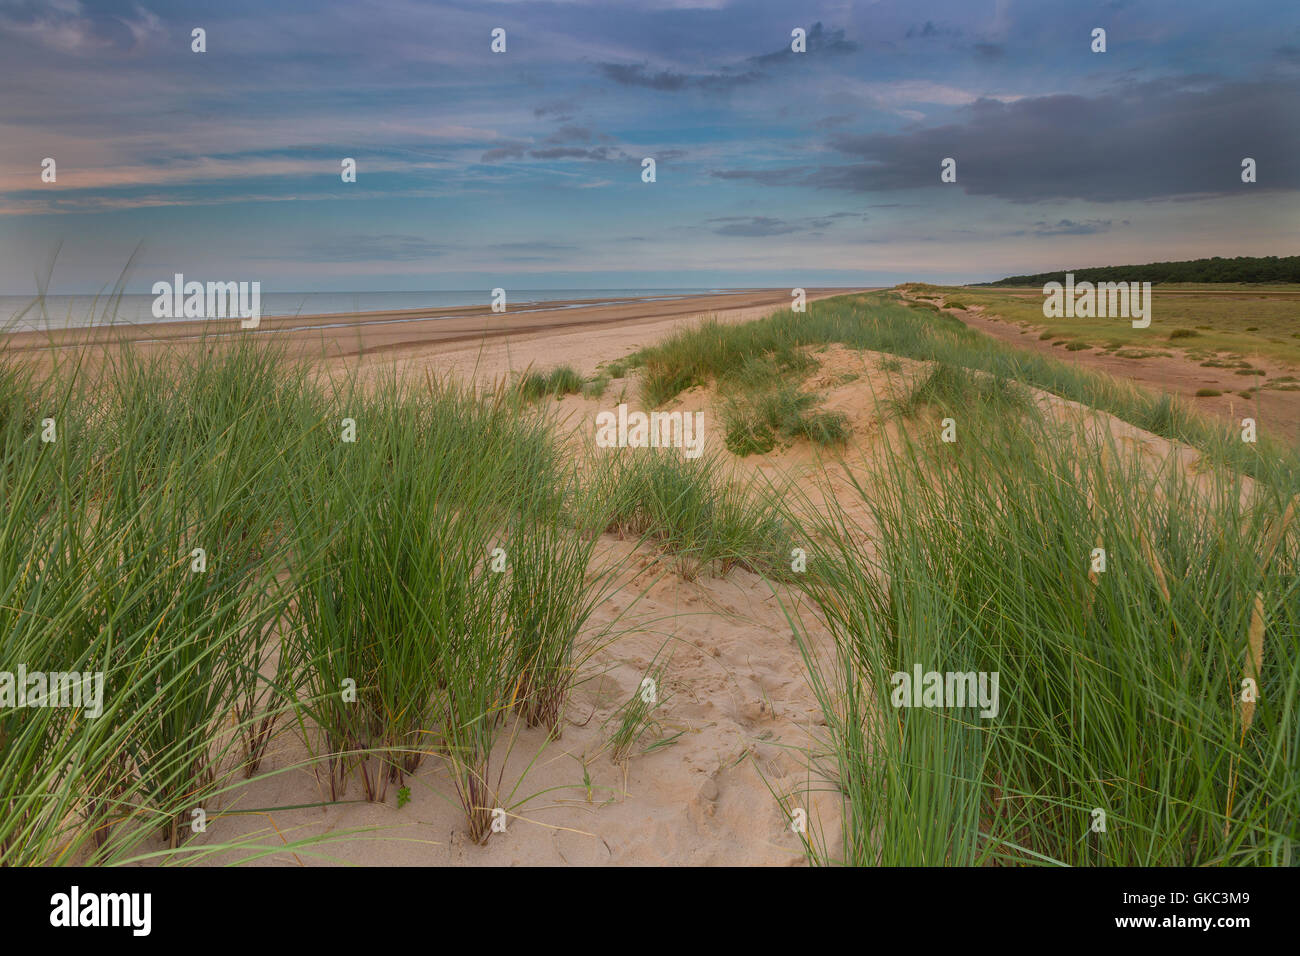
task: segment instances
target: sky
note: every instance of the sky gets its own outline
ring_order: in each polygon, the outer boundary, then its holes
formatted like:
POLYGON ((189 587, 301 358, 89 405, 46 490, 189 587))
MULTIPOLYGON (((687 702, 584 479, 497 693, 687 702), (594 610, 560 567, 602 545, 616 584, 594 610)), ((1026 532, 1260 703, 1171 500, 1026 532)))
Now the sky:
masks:
POLYGON ((883 285, 904 281, 967 282, 1065 268, 1219 256, 1300 254, 1300 4, 1292 0, 1112 0, 984 0, 845 2, 674 0, 527 2, 326 1, 0 0, 0 294, 97 292, 125 276, 128 291, 146 292, 161 279, 260 281, 264 292, 883 285), (1257 182, 1242 183, 1243 158, 1255 159, 1257 182), (793 29, 806 30, 806 53, 791 51, 793 29), (956 182, 941 182, 943 159, 956 160, 956 182), (655 158, 655 183, 642 182, 642 159, 655 158), (343 158, 356 160, 356 182, 342 182, 343 158), (44 158, 55 159, 56 182, 41 181, 44 158), (205 30, 206 52, 193 52, 193 29, 205 30), (505 30, 505 53, 491 51, 495 28, 505 30), (1106 30, 1106 52, 1092 52, 1097 27, 1106 30))

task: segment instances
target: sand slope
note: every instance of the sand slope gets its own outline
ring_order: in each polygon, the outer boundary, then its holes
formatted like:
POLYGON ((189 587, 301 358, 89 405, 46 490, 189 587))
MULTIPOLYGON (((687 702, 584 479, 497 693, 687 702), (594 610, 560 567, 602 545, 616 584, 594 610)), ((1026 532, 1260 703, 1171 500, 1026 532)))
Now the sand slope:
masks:
MULTIPOLYGON (((431 755, 409 780, 411 800, 399 810, 394 786, 383 805, 362 803, 360 782, 352 780, 345 804, 261 812, 264 807, 312 805, 328 800, 327 784, 310 769, 309 755, 296 729, 282 724, 262 769, 279 773, 236 789, 212 809, 207 841, 226 841, 257 833, 262 846, 275 847, 308 835, 330 834, 331 842, 308 849, 280 851, 260 861, 287 865, 323 863, 501 865, 803 864, 804 857, 785 810, 801 806, 826 846, 840 839, 839 803, 832 784, 812 769, 824 751, 824 723, 787 616, 797 614, 821 654, 829 651, 829 637, 797 593, 742 570, 685 581, 656 547, 606 534, 600 540, 594 569, 611 568, 616 591, 600 605, 584 634, 584 662, 559 741, 508 724, 494 757, 509 825, 482 847, 469 844, 450 780, 438 757, 431 755), (664 745, 618 764, 609 754, 613 715, 636 692, 655 658, 668 663, 653 727, 638 749, 660 740, 664 745)), ((813 353, 821 365, 805 386, 824 395, 826 406, 848 415, 854 437, 842 460, 826 461, 806 443, 738 461, 739 473, 794 485, 793 505, 814 509, 834 494, 863 538, 870 539, 870 520, 849 482, 868 479, 881 448, 902 429, 918 431, 934 424, 921 419, 901 423, 881 405, 925 371, 922 363, 834 346, 813 353)), ((586 372, 662 335, 679 319, 525 341, 496 341, 474 350, 447 346, 399 360, 403 371, 435 370, 474 377, 484 384, 527 363, 569 362, 586 372)), ((1035 400, 1052 416, 1082 415, 1155 465, 1173 454, 1192 473, 1200 467, 1199 455, 1117 420, 1039 391, 1035 400)), ((613 406, 627 381, 615 380, 601 400, 570 396, 556 404, 562 427, 579 446, 589 441, 596 411, 613 406)), ((713 389, 697 388, 683 393, 669 407, 713 415, 713 389)), ((706 421, 706 449, 721 449, 720 431, 706 421)), ((384 364, 366 361, 366 375, 378 373, 384 364)))

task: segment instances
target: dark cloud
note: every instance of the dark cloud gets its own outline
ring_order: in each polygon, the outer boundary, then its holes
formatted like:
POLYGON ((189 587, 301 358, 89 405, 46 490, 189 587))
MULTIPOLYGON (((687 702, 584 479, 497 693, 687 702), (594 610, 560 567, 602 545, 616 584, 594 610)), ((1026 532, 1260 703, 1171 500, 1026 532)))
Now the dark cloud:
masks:
POLYGON ((655 73, 649 72, 644 64, 599 63, 598 67, 607 78, 623 86, 636 87, 672 92, 690 89, 700 89, 717 92, 752 83, 762 78, 762 74, 752 71, 741 73, 687 74, 665 70, 655 73))
POLYGON ((1300 115, 1295 111, 1296 84, 1273 81, 1193 85, 1185 79, 1133 84, 1099 96, 1053 95, 1005 103, 984 99, 960 110, 956 123, 906 132, 831 136, 829 146, 857 160, 845 165, 792 167, 787 169, 714 171, 718 179, 746 179, 772 186, 796 185, 855 191, 940 187, 940 162, 947 156, 957 160, 957 184, 947 187, 1019 202, 1065 199, 1097 201, 1143 200, 1237 192, 1243 188, 1300 188, 1300 115), (1257 159, 1259 186, 1242 186, 1240 175, 1242 157, 1257 159))
POLYGON ((623 158, 622 150, 612 150, 608 147, 602 146, 593 148, 569 147, 554 147, 543 149, 531 150, 529 154, 532 158, 544 160, 569 159, 582 159, 602 161, 623 158))
POLYGON ((954 28, 938 27, 931 21, 927 20, 921 28, 910 27, 904 35, 908 38, 934 38, 946 36, 954 37, 961 35, 961 30, 954 28))
POLYGON ((607 78, 621 85, 641 87, 666 91, 673 91, 683 89, 687 86, 690 78, 685 74, 668 71, 662 71, 656 74, 648 73, 645 64, 600 63, 598 66, 607 78))
POLYGON ((1300 48, 1293 45, 1285 45, 1275 49, 1274 53, 1279 58, 1289 63, 1300 65, 1300 48))
MULTIPOLYGON (((621 147, 605 145, 593 146, 574 145, 570 146, 551 145, 540 148, 528 148, 522 144, 512 144, 487 151, 481 157, 482 162, 492 162, 504 159, 521 159, 525 157, 545 161, 569 160, 626 163, 639 165, 646 154, 640 153, 630 153, 621 147)), ((610 137, 594 133, 586 128, 565 127, 545 139, 545 143, 565 142, 571 138, 583 142, 590 142, 597 138, 609 141, 610 137)), ((678 149, 666 149, 650 154, 660 163, 681 158, 687 155, 686 151, 678 149)))
MULTIPOLYGON (((1015 237, 1030 235, 1038 237, 1094 235, 1109 232, 1112 226, 1112 219, 1095 219, 1083 221, 1061 219, 1053 223, 1038 220, 1031 228, 1013 230, 1002 234, 1006 236, 1015 237)), ((1124 220, 1123 225, 1129 225, 1124 220)))
POLYGON ((1102 220, 1098 219, 1083 221, 1075 221, 1067 219, 1062 219, 1054 223, 1040 222, 1035 223, 1034 234, 1040 236, 1079 235, 1088 235, 1109 232, 1113 221, 1109 219, 1102 220))
POLYGON ((865 214, 853 212, 838 212, 822 216, 814 217, 798 222, 764 216, 736 216, 714 217, 704 221, 712 227, 711 231, 719 235, 745 237, 760 237, 827 229, 844 219, 866 219, 865 214))
POLYGON ((767 170, 714 170, 711 175, 716 178, 726 180, 750 180, 765 185, 773 186, 796 185, 804 184, 810 172, 810 167, 798 167, 794 168, 767 170))
POLYGON ((814 218, 809 221, 813 227, 822 229, 828 228, 837 222, 848 219, 856 219, 860 221, 866 221, 870 218, 864 213, 856 212, 840 212, 814 218))
POLYGON ((999 44, 987 43, 975 43, 973 49, 979 58, 989 60, 1000 59, 1005 56, 1005 48, 999 44))
POLYGON ((566 125, 561 127, 543 141, 548 144, 563 143, 590 143, 594 141, 593 131, 588 128, 571 125, 566 125))
MULTIPOLYGON (((755 83, 767 78, 767 74, 757 69, 726 69, 714 73, 691 74, 670 70, 651 71, 645 64, 635 64, 603 62, 597 65, 605 77, 622 86, 644 88, 667 92, 697 90, 718 93, 755 83)), ((847 39, 842 28, 828 29, 819 21, 807 30, 805 54, 795 54, 788 44, 776 52, 750 57, 746 62, 755 66, 775 66, 804 56, 817 55, 827 56, 848 54, 858 50, 858 44, 847 39)))
POLYGON ((720 224, 711 231, 724 236, 757 237, 784 234, 800 231, 800 227, 783 220, 762 216, 752 217, 720 217, 705 221, 720 224))
POLYGON ((805 54, 795 54, 788 42, 781 50, 750 58, 750 62, 766 66, 794 60, 802 56, 823 55, 840 55, 853 53, 859 48, 858 44, 846 38, 845 31, 841 28, 826 30, 821 22, 817 22, 807 29, 805 54))
POLYGON ((812 124, 813 128, 824 129, 828 129, 842 125, 854 119, 853 114, 836 114, 819 119, 812 124))
POLYGON ((533 111, 535 117, 551 116, 562 122, 566 122, 572 118, 571 114, 576 111, 577 105, 574 101, 563 100, 535 107, 533 111))
POLYGON ((519 159, 523 158, 526 146, 522 144, 513 144, 494 148, 482 153, 481 161, 487 163, 495 162, 506 159, 519 159))

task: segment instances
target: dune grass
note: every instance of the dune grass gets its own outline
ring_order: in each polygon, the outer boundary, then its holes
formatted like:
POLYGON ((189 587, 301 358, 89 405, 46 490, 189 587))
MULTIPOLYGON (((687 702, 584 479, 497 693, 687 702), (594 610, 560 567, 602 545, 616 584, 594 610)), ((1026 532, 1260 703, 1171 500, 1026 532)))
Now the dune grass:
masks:
POLYGON ((92 719, 84 707, 7 707, 0 711, 0 863, 120 862, 165 851, 177 860, 208 855, 222 844, 189 825, 221 793, 256 774, 276 728, 297 731, 319 759, 335 800, 358 771, 366 799, 381 800, 430 754, 448 763, 473 840, 486 840, 498 790, 491 781, 493 747, 509 718, 558 733, 574 670, 574 647, 597 598, 599 580, 587 577, 594 542, 578 527, 577 476, 561 467, 551 420, 514 390, 484 396, 432 379, 419 386, 393 380, 362 393, 352 381, 322 382, 255 339, 240 337, 172 351, 114 349, 93 373, 73 365, 39 380, 12 361, 0 360, 0 488, 6 504, 0 554, 0 653, 10 669, 101 672, 104 714, 92 719), (52 419, 54 441, 40 440, 52 419))
POLYGON ((7 707, 0 715, 0 788, 9 810, 0 821, 0 859, 7 863, 108 862, 126 859, 154 832, 175 849, 195 811, 233 776, 256 767, 265 722, 276 710, 263 699, 256 722, 248 716, 266 690, 260 683, 266 630, 282 607, 267 569, 274 565, 276 511, 270 503, 268 468, 278 436, 259 415, 275 415, 277 390, 229 388, 258 380, 260 366, 251 350, 221 358, 196 350, 163 377, 158 366, 132 355, 92 378, 67 369, 4 399, 6 406, 42 412, 6 415, 0 471, 9 523, 0 546, 0 649, 7 668, 100 674, 103 680, 102 714, 90 717, 91 707, 7 707), (31 422, 38 415, 57 424, 54 441, 41 441, 31 422), (220 374, 230 363, 240 370, 231 379, 220 374))
POLYGON ((811 564, 807 588, 835 638, 834 658, 823 658, 801 627, 800 640, 829 730, 831 762, 826 768, 845 800, 843 843, 811 842, 808 853, 815 862, 923 865, 1035 864, 1150 865, 1294 864, 1300 837, 1297 699, 1300 683, 1300 527, 1284 489, 1294 488, 1294 475, 1270 474, 1247 492, 1244 477, 1223 469, 1198 478, 1176 471, 1174 458, 1152 469, 1080 426, 1054 424, 969 403, 958 445, 938 446, 901 439, 875 483, 857 489, 878 530, 869 540, 853 534, 844 502, 815 522, 814 538, 827 544, 811 564), (921 671, 999 674, 1000 709, 987 719, 971 708, 896 707, 894 673, 921 671), (1257 681, 1258 703, 1242 702, 1243 678, 1257 681), (1094 548, 1106 549, 1105 570, 1094 571, 1094 548))
POLYGON ((584 390, 583 378, 571 366, 559 366, 547 372, 530 369, 517 380, 516 387, 520 395, 526 400, 532 401, 548 397, 560 398, 568 394, 577 394, 584 390))
POLYGON ((1014 382, 986 374, 973 372, 963 367, 937 362, 915 381, 905 394, 889 402, 890 409, 903 416, 915 415, 923 406, 935 406, 947 416, 962 412, 973 404, 1003 412, 1022 411, 1031 408, 1031 402, 1024 389, 1014 382))
POLYGON ((756 453, 769 453, 780 443, 784 444, 803 437, 816 445, 829 446, 842 445, 847 439, 849 431, 847 419, 843 414, 817 409, 819 400, 816 395, 801 391, 793 382, 766 389, 747 389, 724 396, 721 411, 724 428, 724 441, 728 450, 741 457, 756 453))
MULTIPOLYGON (((102 368, 61 367, 42 380, 0 355, 0 661, 39 670, 103 672, 103 716, 81 708, 0 708, 0 864, 200 860, 226 844, 197 836, 190 820, 260 768, 275 733, 298 733, 335 801, 359 777, 363 798, 380 802, 428 759, 445 762, 472 841, 489 839, 511 721, 558 735, 601 584, 589 566, 601 531, 654 540, 688 578, 738 568, 801 585, 818 606, 837 650, 827 661, 795 624, 828 727, 834 776, 845 799, 844 845, 808 844, 813 860, 870 863, 1292 863, 1300 816, 1295 701, 1300 691, 1300 518, 1282 519, 1300 481, 1291 451, 1265 441, 1249 446, 1176 403, 1039 356, 1015 354, 945 316, 875 295, 837 298, 745 325, 703 324, 633 356, 648 394, 666 402, 689 384, 724 383, 729 446, 797 438, 841 445, 847 436, 796 384, 816 365, 807 348, 837 342, 932 363, 894 407, 904 417, 937 407, 962 421, 956 446, 903 438, 877 483, 858 489, 878 531, 859 536, 843 503, 797 519, 776 504, 787 493, 740 479, 719 460, 625 450, 600 456, 581 473, 562 457, 546 397, 581 389, 563 369, 488 395, 435 379, 358 384, 317 378, 250 336, 173 351, 118 349, 102 368), (1226 467, 1201 478, 1140 468, 1092 435, 1049 424, 1017 383, 1033 384, 1206 449, 1226 467), (889 675, 921 663, 924 670, 998 671, 1004 698, 998 717, 891 706, 889 675), (818 541, 808 574, 789 573, 793 544, 818 541), (1108 569, 1089 575, 1089 554, 1105 546, 1108 569), (1239 700, 1244 675, 1259 684, 1259 702, 1239 700), (1107 815, 1105 832, 1090 829, 1097 808, 1107 815), (1245 474, 1257 480, 1244 510, 1245 474)), ((634 696, 618 714, 613 746, 626 757, 665 698, 634 696)))
POLYGON ((674 455, 646 455, 627 450, 598 459, 591 478, 591 503, 587 521, 593 530, 650 539, 674 557, 681 574, 690 580, 707 571, 720 575, 737 566, 762 575, 781 576, 789 566, 789 554, 796 531, 781 515, 773 489, 734 476, 718 458, 687 459, 674 455))
POLYGON ((1048 356, 1015 349, 964 325, 959 319, 903 303, 894 292, 832 297, 809 304, 806 313, 778 312, 761 320, 732 325, 704 321, 624 360, 643 369, 642 389, 648 401, 665 401, 690 384, 732 378, 755 359, 771 356, 779 365, 792 362, 799 349, 835 343, 989 373, 996 379, 1030 385, 1112 414, 1147 431, 1192 445, 1232 468, 1250 474, 1261 473, 1262 463, 1282 457, 1294 462, 1297 448, 1278 443, 1295 437, 1264 433, 1257 444, 1241 443, 1237 432, 1193 411, 1187 403, 1163 393, 1155 393, 1048 356))

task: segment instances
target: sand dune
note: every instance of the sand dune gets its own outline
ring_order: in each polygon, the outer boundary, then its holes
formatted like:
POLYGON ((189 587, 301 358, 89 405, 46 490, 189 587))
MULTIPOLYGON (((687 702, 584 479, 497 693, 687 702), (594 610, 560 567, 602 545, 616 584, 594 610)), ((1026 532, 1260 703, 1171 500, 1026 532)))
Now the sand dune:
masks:
MULTIPOLYGON (((509 825, 482 847, 469 844, 447 772, 431 757, 409 781, 411 800, 398 811, 392 791, 385 806, 361 802, 358 781, 351 782, 347 803, 321 808, 251 812, 255 808, 312 804, 329 799, 326 784, 308 766, 310 757, 294 730, 281 729, 262 771, 291 768, 223 796, 219 810, 250 813, 222 818, 222 839, 259 832, 267 843, 329 833, 335 840, 305 852, 279 852, 267 861, 286 865, 342 862, 365 864, 548 865, 803 864, 801 845, 779 803, 804 809, 829 846, 840 836, 838 797, 815 767, 825 726, 786 615, 799 614, 817 641, 830 641, 798 594, 742 570, 685 581, 655 548, 605 534, 595 564, 616 566, 616 592, 599 607, 587 629, 588 641, 612 628, 617 638, 595 649, 583 668, 558 742, 533 729, 517 733, 498 766, 509 825), (658 725, 642 746, 659 737, 672 743, 619 764, 610 757, 608 719, 634 692, 655 657, 668 661, 658 725)), ((842 459, 830 470, 807 443, 738 461, 742 472, 798 487, 810 509, 826 495, 836 495, 862 534, 869 536, 870 521, 848 489, 851 481, 865 477, 899 425, 882 411, 882 402, 904 390, 921 363, 833 346, 817 355, 821 368, 806 385, 824 394, 827 407, 848 415, 855 438, 842 459)), ((404 372, 428 369, 477 377, 483 384, 520 367, 570 361, 584 372, 657 338, 684 319, 657 319, 602 329, 528 334, 468 346, 439 343, 396 360, 404 372)), ((1060 417, 1082 415, 1155 463, 1175 454, 1192 473, 1199 455, 1111 417, 1044 393, 1033 392, 1043 411, 1060 417)), ((613 403, 608 394, 602 400, 569 395, 558 404, 563 426, 576 440, 588 437, 596 411, 613 403)), ((685 391, 669 407, 712 414, 714 394, 710 387, 685 391)), ((368 375, 392 364, 392 355, 366 357, 362 368, 368 375)), ((722 449, 717 430, 706 430, 706 451, 722 449)), ((727 314, 733 320, 751 317, 752 308, 727 314)))

